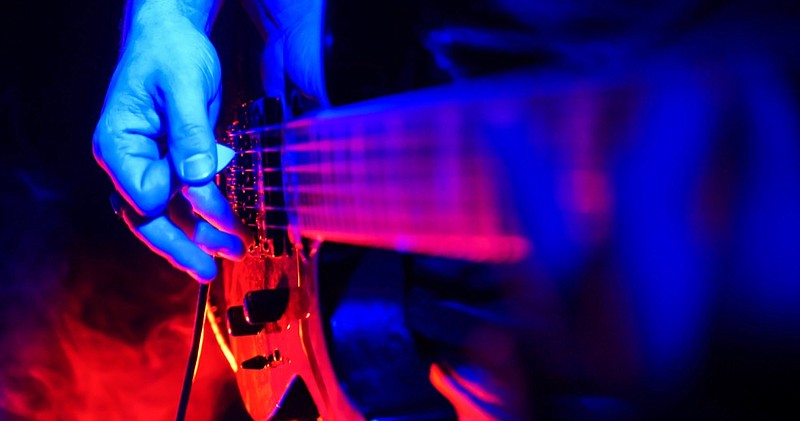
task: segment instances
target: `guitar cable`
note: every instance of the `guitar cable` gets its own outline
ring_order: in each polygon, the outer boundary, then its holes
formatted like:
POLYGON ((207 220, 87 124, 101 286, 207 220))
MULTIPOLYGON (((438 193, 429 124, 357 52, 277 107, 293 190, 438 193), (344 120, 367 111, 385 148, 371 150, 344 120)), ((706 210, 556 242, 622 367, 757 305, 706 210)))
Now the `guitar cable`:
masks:
MULTIPOLYGON (((205 323, 209 297, 210 283, 204 283, 199 285, 198 296, 193 329, 192 343, 188 360, 176 417, 176 421, 183 421, 187 410, 190 394, 197 368, 199 354, 203 336, 203 330, 205 323)), ((234 150, 224 145, 216 143, 217 157, 217 165, 216 174, 220 173, 233 159, 235 154, 234 150)))
POLYGON ((203 336, 203 329, 205 322, 206 309, 208 301, 210 283, 199 284, 197 304, 192 337, 192 343, 189 355, 176 417, 176 421, 183 421, 187 410, 190 394, 197 368, 199 354, 203 336))

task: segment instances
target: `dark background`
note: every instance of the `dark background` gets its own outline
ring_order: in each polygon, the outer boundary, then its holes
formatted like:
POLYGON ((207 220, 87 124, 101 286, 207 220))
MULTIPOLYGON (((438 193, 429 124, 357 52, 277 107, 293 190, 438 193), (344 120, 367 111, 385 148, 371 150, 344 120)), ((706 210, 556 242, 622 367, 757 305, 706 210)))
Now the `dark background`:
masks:
MULTIPOLYGON (((91 137, 117 56, 122 1, 57 2, 12 0, 4 3, 0 21, 0 162, 4 171, 0 215, 0 419, 168 419, 173 416, 188 348, 196 285, 139 243, 112 211, 107 198, 113 186, 91 156, 91 137)), ((733 273, 716 280, 711 294, 715 310, 709 322, 714 327, 706 363, 688 412, 703 420, 708 413, 728 420, 765 413, 776 419, 785 409, 797 411, 800 341, 798 307, 800 280, 793 278, 800 256, 792 231, 798 224, 781 224, 772 215, 798 217, 782 200, 797 197, 797 191, 767 190, 765 211, 755 210, 750 222, 754 234, 737 243, 743 250, 725 255, 732 260, 759 251, 752 274, 738 274, 736 264, 729 265, 733 273), (775 265, 772 246, 779 243, 780 258, 775 265), (746 248, 752 239, 754 250, 746 248)), ((214 344, 208 342, 190 407, 190 419, 235 419, 242 416, 234 386, 214 344)), ((249 78, 225 93, 227 100, 239 100, 253 89, 255 64, 229 56, 224 47, 255 33, 241 24, 224 37, 216 31, 212 36, 220 51, 227 86, 234 75, 245 74, 249 78)), ((787 68, 787 92, 797 98, 800 93, 796 55, 787 68)), ((242 19, 241 11, 228 8, 222 12, 221 25, 242 19)), ((781 52, 796 51, 797 36, 782 37, 781 52)), ((796 167, 785 173, 797 177, 796 167)))

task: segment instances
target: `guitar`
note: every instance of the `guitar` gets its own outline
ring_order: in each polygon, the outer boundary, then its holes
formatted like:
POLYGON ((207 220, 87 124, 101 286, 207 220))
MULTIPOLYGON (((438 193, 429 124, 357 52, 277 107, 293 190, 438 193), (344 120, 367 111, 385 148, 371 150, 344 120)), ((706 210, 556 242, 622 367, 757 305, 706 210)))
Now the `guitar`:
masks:
MULTIPOLYGON (((560 78, 535 71, 501 74, 364 101, 363 94, 284 122, 281 117, 264 120, 264 114, 280 114, 280 108, 269 101, 256 101, 228 132, 227 143, 237 150, 237 160, 220 181, 238 214, 251 227, 256 245, 243 263, 224 262, 221 309, 226 314, 230 354, 245 405, 254 419, 306 419, 347 420, 391 418, 401 406, 423 419, 453 418, 446 405, 406 393, 424 382, 425 361, 397 357, 415 353, 414 340, 406 326, 423 327, 403 305, 402 265, 379 267, 372 285, 357 284, 349 301, 340 299, 354 288, 319 279, 331 274, 323 268, 326 244, 347 244, 415 256, 434 256, 455 261, 527 265, 535 294, 556 296, 554 300, 518 300, 528 306, 512 314, 539 313, 522 322, 538 321, 525 349, 538 387, 562 395, 628 395, 649 414, 651 392, 679 395, 676 407, 686 409, 683 392, 707 380, 693 375, 706 361, 705 345, 727 344, 704 338, 712 326, 708 309, 710 288, 740 268, 734 260, 751 252, 735 242, 748 238, 757 223, 734 229, 738 222, 773 212, 750 210, 749 200, 761 201, 756 182, 738 174, 761 160, 740 156, 742 149, 758 151, 762 133, 772 147, 786 142, 780 130, 760 122, 768 113, 748 116, 752 110, 791 108, 772 78, 772 67, 727 66, 761 56, 749 47, 741 57, 729 50, 698 60, 697 52, 713 52, 725 37, 711 41, 693 35, 653 46, 653 52, 613 57, 599 69, 559 68, 560 78), (375 404, 365 385, 383 386, 399 399, 375 404), (406 386, 394 374, 420 372, 424 373, 406 386), (344 347, 359 329, 358 347, 344 347), (377 372, 371 380, 357 361, 377 372), (387 365, 403 362, 396 372, 387 365)), ((333 47, 364 38, 356 35, 342 42, 334 35, 333 47)), ((344 85, 333 84, 341 94, 358 92, 344 85)), ((387 47, 383 53, 406 57, 387 47)), ((732 277, 743 283, 750 275, 732 277)))
POLYGON ((280 114, 280 103, 261 99, 248 104, 229 130, 225 142, 236 151, 236 157, 219 181, 236 212, 251 229, 256 240, 244 262, 224 262, 222 280, 228 340, 243 401, 254 419, 304 419, 349 420, 363 419, 339 381, 329 355, 330 331, 321 310, 317 269, 320 246, 325 241, 473 262, 492 263, 519 262, 531 253, 531 244, 524 234, 510 187, 509 174, 495 144, 498 135, 512 131, 522 134, 518 142, 530 134, 529 115, 536 105, 530 81, 522 74, 476 81, 467 87, 460 86, 429 89, 326 110, 285 124, 265 116, 280 114))
MULTIPOLYGON (((237 151, 233 162, 217 181, 234 209, 253 233, 254 242, 244 262, 223 262, 222 282, 215 284, 218 312, 209 317, 226 327, 215 332, 234 369, 242 399, 250 415, 257 420, 349 420, 391 418, 437 420, 455 419, 452 407, 429 385, 427 364, 418 357, 412 333, 407 326, 401 265, 376 268, 382 278, 368 282, 347 280, 346 274, 322 281, 326 246, 336 255, 339 243, 406 256, 425 256, 490 265, 519 264, 530 258, 534 245, 529 235, 526 192, 520 188, 520 174, 534 170, 527 159, 539 138, 551 138, 552 122, 563 123, 563 91, 549 91, 553 81, 524 69, 472 79, 467 82, 420 89, 364 100, 350 90, 344 104, 303 113, 301 117, 283 121, 284 108, 278 100, 262 99, 244 104, 221 141, 237 151), (390 393, 377 393, 378 387, 390 393)), ((597 218, 591 204, 576 205, 587 222, 597 218)), ((588 151, 590 144, 543 146, 573 151, 588 151)), ((328 73, 352 71, 335 59, 328 73)), ((578 177, 577 188, 593 190, 598 184, 581 182, 588 177, 578 177)), ((348 262, 336 268, 356 271, 348 262)))

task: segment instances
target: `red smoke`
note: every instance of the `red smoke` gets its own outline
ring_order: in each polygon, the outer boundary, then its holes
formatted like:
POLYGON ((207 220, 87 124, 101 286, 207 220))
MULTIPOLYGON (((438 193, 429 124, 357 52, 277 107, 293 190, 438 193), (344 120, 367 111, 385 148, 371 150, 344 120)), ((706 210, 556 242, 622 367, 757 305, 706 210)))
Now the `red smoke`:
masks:
MULTIPOLYGON (((0 340, 0 419, 86 421, 143 420, 153 421, 175 419, 191 338, 191 329, 197 290, 196 284, 140 245, 112 215, 83 224, 68 220, 55 203, 36 200, 3 218, 15 217, 15 223, 0 231, 5 257, 0 261, 4 273, 0 298, 0 340)), ((187 420, 214 420, 238 398, 231 391, 232 374, 211 334, 207 334, 187 416, 187 420)))

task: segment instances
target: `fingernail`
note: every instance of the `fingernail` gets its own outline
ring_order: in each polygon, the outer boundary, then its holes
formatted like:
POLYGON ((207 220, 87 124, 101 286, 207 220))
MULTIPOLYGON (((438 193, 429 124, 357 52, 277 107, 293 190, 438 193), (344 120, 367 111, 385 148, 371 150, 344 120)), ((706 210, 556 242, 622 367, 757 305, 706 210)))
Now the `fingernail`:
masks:
POLYGON ((206 153, 201 153, 192 156, 184 160, 181 167, 181 175, 184 180, 189 181, 197 181, 205 179, 212 175, 215 169, 213 165, 213 160, 210 154, 206 153))

